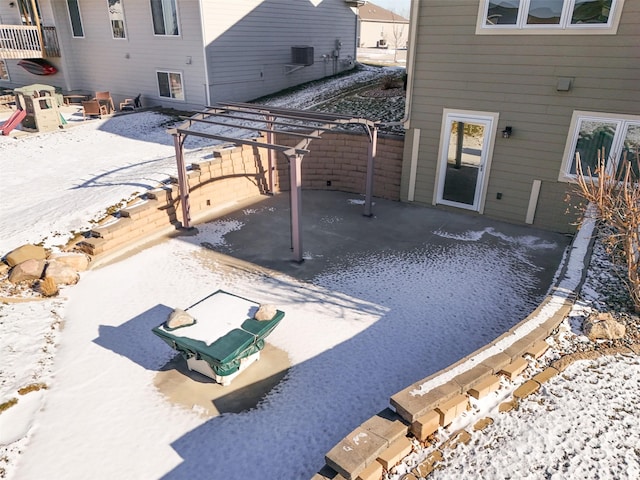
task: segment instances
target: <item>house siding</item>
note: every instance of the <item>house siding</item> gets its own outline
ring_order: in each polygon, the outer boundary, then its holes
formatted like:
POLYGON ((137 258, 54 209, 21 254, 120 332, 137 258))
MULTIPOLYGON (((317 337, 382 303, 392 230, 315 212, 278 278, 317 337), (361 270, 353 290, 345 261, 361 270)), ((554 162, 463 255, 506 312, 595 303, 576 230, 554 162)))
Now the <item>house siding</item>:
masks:
MULTIPOLYGON (((199 110, 216 100, 247 101, 303 83, 339 73, 355 66, 357 17, 355 8, 349 7, 344 0, 323 0, 319 2, 304 0, 243 0, 231 2, 216 0, 177 0, 180 36, 157 36, 153 34, 150 0, 123 0, 126 28, 126 39, 113 39, 106 0, 79 1, 84 34, 82 38, 73 38, 65 0, 39 0, 46 25, 55 25, 62 53, 62 58, 48 59, 60 70, 57 74, 47 77, 46 82, 68 91, 94 92, 109 91, 116 103, 141 93, 144 107, 160 105, 183 110, 199 110), (178 72, 182 74, 185 100, 159 97, 156 71, 178 72), (299 68, 291 68, 291 46, 308 45, 314 47, 314 65, 299 68)), ((13 88, 45 79, 30 74, 18 67, 16 60, 6 60, 11 82, 0 82, 3 87, 13 88)), ((0 8, 0 23, 20 24, 17 9, 4 4, 0 8)))
POLYGON ((69 90, 109 91, 116 102, 142 94, 143 106, 149 106, 161 104, 179 109, 200 109, 206 104, 204 62, 198 0, 183 0, 178 2, 178 12, 180 27, 180 36, 157 36, 153 34, 150 4, 149 0, 141 1, 123 0, 127 39, 113 39, 106 0, 100 0, 80 3, 85 38, 72 38, 65 0, 55 0, 54 5, 56 23, 64 51, 65 66, 68 71, 69 90), (156 73, 158 71, 174 71, 182 73, 185 101, 159 97, 156 73), (191 57, 191 64, 187 63, 187 57, 191 57))
POLYGON ((390 48, 405 48, 407 44, 409 26, 408 22, 399 22, 395 23, 389 22, 378 22, 361 20, 360 25, 360 47, 370 48, 377 47, 379 40, 384 39, 390 48))
POLYGON ((325 0, 321 2, 312 2, 305 0, 241 0, 233 2, 225 2, 222 9, 219 1, 204 2, 204 13, 206 53, 209 72, 209 83, 212 101, 247 101, 303 83, 339 73, 354 66, 355 52, 356 13, 342 0, 325 0), (291 46, 314 46, 314 64, 287 73, 287 65, 291 65, 291 46), (341 43, 338 59, 332 57, 338 38, 341 43))
MULTIPOLYGON (((498 132, 508 125, 513 127, 512 138, 496 137, 489 178, 484 215, 517 223, 524 223, 533 181, 541 179, 542 185, 533 226, 559 231, 573 231, 574 217, 563 198, 574 189, 571 185, 558 180, 573 110, 583 110, 622 114, 640 114, 640 84, 637 79, 640 68, 640 1, 625 1, 617 35, 475 35, 479 4, 478 0, 425 0, 420 2, 410 128, 420 128, 420 144, 415 190, 415 202, 432 204, 443 108, 495 112, 499 113, 498 132), (555 89, 559 77, 573 78, 571 90, 563 93, 555 89), (495 198, 498 192, 502 193, 502 200, 495 198)), ((409 175, 403 174, 403 182, 409 182, 409 175)))

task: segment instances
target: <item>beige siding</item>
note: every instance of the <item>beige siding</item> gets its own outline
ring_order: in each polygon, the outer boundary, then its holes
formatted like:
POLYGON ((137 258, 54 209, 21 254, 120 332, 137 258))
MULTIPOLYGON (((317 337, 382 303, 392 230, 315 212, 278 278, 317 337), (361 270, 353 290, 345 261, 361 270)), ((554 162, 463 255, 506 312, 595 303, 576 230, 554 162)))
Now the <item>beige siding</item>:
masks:
POLYGON ((422 0, 420 6, 411 123, 411 127, 422 129, 415 201, 431 204, 436 180, 435 173, 443 108, 498 112, 500 116, 498 132, 508 125, 514 127, 512 138, 496 138, 484 213, 489 216, 518 223, 524 223, 533 179, 542 180, 542 186, 534 226, 570 232, 573 216, 564 216, 568 205, 563 201, 569 185, 557 181, 573 110, 582 110, 635 115, 640 114, 640 28, 640 2, 631 0, 625 2, 617 35, 475 35, 479 0, 422 0), (567 92, 556 91, 558 77, 573 77, 572 89, 567 92), (501 201, 495 198, 498 192, 503 194, 501 201))
POLYGON ((386 40, 387 44, 389 48, 402 48, 406 47, 408 39, 409 23, 403 23, 379 22, 367 21, 360 21, 360 47, 365 47, 372 48, 378 46, 377 42, 382 39, 386 40))

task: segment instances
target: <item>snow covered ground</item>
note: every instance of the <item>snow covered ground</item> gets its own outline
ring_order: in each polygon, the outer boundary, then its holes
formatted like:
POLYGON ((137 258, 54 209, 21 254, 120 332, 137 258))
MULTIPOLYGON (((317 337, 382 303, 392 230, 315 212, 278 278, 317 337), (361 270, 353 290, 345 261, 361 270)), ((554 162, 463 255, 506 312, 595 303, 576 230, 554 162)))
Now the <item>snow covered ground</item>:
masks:
MULTIPOLYGON (((480 324, 490 337, 518 322, 532 307, 529 289, 536 287, 528 257, 532 249, 545 247, 534 239, 505 238, 499 251, 474 231, 457 250, 430 251, 428 247, 411 255, 386 254, 339 267, 341 271, 304 283, 284 275, 267 276, 242 269, 225 268, 212 256, 204 256, 199 243, 221 244, 226 233, 243 226, 222 221, 200 226, 197 238, 168 240, 112 265, 84 273, 80 284, 63 289, 59 298, 0 305, 0 404, 16 403, 0 413, 0 479, 58 479, 309 478, 322 466, 324 454, 353 428, 388 405, 389 396, 415 381, 453 362, 489 339, 471 329, 480 324), (275 304, 287 314, 268 342, 287 353, 292 366, 286 377, 255 409, 209 418, 196 408, 191 410, 171 403, 154 385, 155 375, 175 354, 150 332, 175 307, 187 306, 220 288, 257 300, 275 304), (436 326, 439 334, 427 344, 424 339, 436 326), (382 270, 388 282, 371 281, 382 270)), ((171 137, 164 132, 169 118, 149 112, 87 122, 59 132, 0 139, 0 166, 3 176, 0 212, 0 251, 4 253, 23 243, 43 241, 48 246, 64 243, 70 232, 86 229, 106 208, 156 184, 173 172, 171 137)), ((462 450, 459 446, 443 474, 455 478, 638 478, 637 431, 630 430, 630 419, 640 415, 637 389, 640 373, 636 359, 604 360, 574 366, 543 389, 540 399, 511 414, 496 416, 496 423, 462 450), (590 394, 599 400, 586 408, 590 394), (620 375, 628 388, 621 388, 620 375)), ((344 77, 335 84, 299 93, 286 105, 307 108, 331 89, 350 84, 344 77)), ((201 144, 192 144, 189 155, 199 156, 201 144)), ((481 408, 495 409, 497 399, 481 408)), ((356 75, 375 76, 368 69, 356 75)))

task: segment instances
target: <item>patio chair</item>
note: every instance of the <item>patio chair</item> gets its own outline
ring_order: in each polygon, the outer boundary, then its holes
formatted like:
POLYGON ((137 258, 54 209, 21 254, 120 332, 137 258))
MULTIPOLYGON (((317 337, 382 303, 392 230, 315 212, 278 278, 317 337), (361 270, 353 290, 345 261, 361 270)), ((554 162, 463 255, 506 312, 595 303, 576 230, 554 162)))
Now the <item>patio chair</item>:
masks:
POLYGON ((94 100, 96 100, 103 105, 107 107, 109 113, 114 112, 115 110, 114 103, 109 91, 104 92, 96 92, 96 96, 95 96, 94 100))
POLYGON ((127 98, 122 102, 120 104, 120 111, 132 111, 136 109, 136 108, 140 108, 141 104, 140 100, 141 94, 138 94, 138 96, 134 98, 127 98))
POLYGON ((83 115, 83 120, 86 120, 87 117, 95 116, 99 116, 101 118, 102 115, 107 115, 108 111, 106 106, 99 103, 98 100, 89 100, 87 101, 82 101, 83 115))

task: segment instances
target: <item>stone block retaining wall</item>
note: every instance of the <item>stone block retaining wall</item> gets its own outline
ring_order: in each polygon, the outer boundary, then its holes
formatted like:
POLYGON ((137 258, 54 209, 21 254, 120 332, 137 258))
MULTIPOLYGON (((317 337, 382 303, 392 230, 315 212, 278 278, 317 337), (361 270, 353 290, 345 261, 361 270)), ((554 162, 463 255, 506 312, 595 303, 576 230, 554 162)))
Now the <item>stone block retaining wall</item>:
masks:
MULTIPOLYGON (((570 312, 575 296, 583 281, 593 242, 593 224, 585 222, 575 239, 557 285, 533 313, 492 342, 452 365, 390 396, 390 408, 368 420, 344 438, 325 455, 325 466, 311 480, 380 480, 384 473, 401 461, 414 449, 411 445, 432 444, 433 435, 439 428, 448 426, 469 407, 470 398, 481 399, 499 388, 501 376, 514 381, 529 365, 544 354, 549 345, 545 341, 570 312)), ((470 441, 469 431, 452 432, 449 439, 438 447, 411 472, 402 478, 414 479, 426 477, 442 459, 442 451, 470 441)), ((499 404, 499 411, 506 412, 515 407, 517 402, 538 390, 541 385, 563 368, 556 363, 524 383, 513 392, 513 400, 499 404)), ((480 430, 489 425, 491 419, 483 419, 473 429, 480 430)))
MULTIPOLYGON (((190 215, 193 222, 212 216, 222 209, 253 200, 257 201, 268 191, 267 180, 268 161, 266 149, 248 146, 214 148, 212 160, 192 164, 188 169, 190 215)), ((176 178, 171 178, 166 185, 149 191, 134 200, 125 208, 109 216, 88 232, 83 240, 75 243, 75 247, 93 256, 112 253, 134 243, 148 240, 155 236, 174 230, 182 224, 182 215, 176 178)), ((367 136, 345 133, 326 133, 323 138, 311 141, 311 152, 304 157, 302 171, 303 189, 317 189, 336 190, 354 193, 364 193, 369 143, 367 136)), ((392 137, 380 139, 376 164, 374 186, 374 195, 393 200, 399 200, 403 139, 392 137)), ((275 192, 289 191, 289 167, 286 155, 275 153, 275 192)), ((287 142, 292 145, 299 141, 299 137, 284 137, 280 136, 275 143, 287 142)))
MULTIPOLYGON (((342 132, 324 133, 323 138, 311 141, 309 154, 305 154, 302 164, 302 189, 331 190, 352 193, 365 193, 369 139, 368 135, 342 132)), ((396 201, 400 199, 400 186, 404 140, 402 137, 387 136, 378 138, 374 172, 374 184, 373 196, 396 201)), ((289 189, 289 169, 286 157, 282 154, 278 154, 277 165, 277 173, 279 188, 284 191, 289 189)), ((301 138, 277 134, 275 143, 292 146, 299 142, 301 138)))

